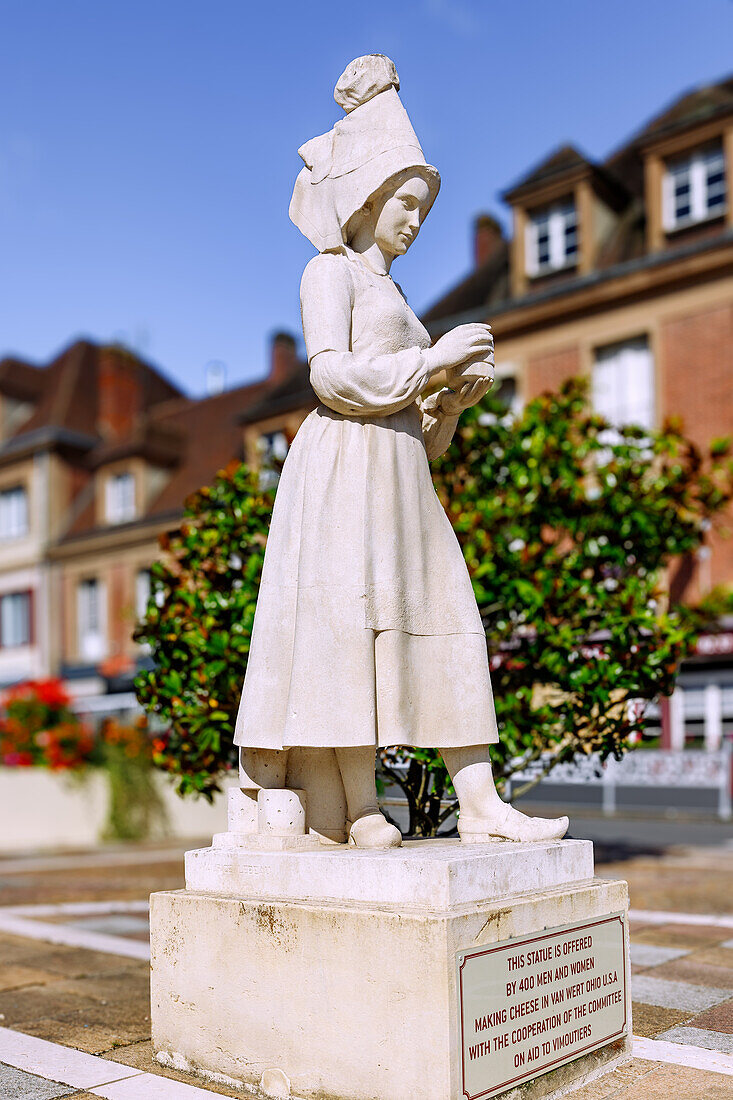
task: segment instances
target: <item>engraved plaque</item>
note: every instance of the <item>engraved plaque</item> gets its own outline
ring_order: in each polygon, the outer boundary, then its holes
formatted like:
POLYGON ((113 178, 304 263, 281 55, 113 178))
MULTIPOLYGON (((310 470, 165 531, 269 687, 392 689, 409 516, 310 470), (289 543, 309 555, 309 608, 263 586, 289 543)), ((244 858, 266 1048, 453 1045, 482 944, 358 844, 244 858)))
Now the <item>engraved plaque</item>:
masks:
POLYGON ((458 981, 463 1095, 470 1100, 492 1097, 624 1036, 627 1030, 625 914, 616 914, 458 953, 458 981))

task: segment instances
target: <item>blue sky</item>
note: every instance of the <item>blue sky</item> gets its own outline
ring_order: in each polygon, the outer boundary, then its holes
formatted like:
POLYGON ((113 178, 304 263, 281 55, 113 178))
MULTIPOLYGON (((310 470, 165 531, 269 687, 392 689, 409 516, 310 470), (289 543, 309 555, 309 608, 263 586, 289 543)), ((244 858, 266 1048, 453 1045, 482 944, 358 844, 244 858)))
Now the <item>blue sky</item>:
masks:
POLYGON ((0 0, 0 350, 42 363, 77 336, 124 340, 194 393, 203 392, 206 362, 224 361, 230 386, 265 373, 270 334, 277 329, 299 332, 298 288, 301 271, 314 251, 286 216, 301 143, 329 129, 340 113, 332 98, 333 85, 348 61, 365 52, 385 52, 395 60, 402 82, 401 93, 428 157, 441 171, 444 186, 420 239, 394 272, 418 312, 467 271, 471 259, 471 218, 483 209, 507 218, 497 194, 556 145, 569 140, 593 157, 602 158, 682 90, 721 78, 733 70, 733 0, 401 0, 371 0, 370 4, 221 0, 0 0))

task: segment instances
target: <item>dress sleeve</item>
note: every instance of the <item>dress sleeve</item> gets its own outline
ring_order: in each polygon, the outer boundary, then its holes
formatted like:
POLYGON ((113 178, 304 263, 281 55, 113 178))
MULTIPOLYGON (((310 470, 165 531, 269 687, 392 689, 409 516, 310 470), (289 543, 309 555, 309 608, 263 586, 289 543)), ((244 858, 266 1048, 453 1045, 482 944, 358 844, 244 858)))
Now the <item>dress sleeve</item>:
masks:
POLYGON ((301 309, 306 349, 311 372, 311 383, 319 399, 331 409, 344 415, 361 416, 387 416, 412 404, 429 382, 431 375, 422 349, 417 347, 384 354, 355 353, 351 351, 351 324, 354 296, 354 288, 349 269, 349 261, 337 255, 324 254, 315 258, 306 266, 301 284, 301 309))
POLYGON ((460 416, 449 416, 442 411, 440 404, 441 393, 446 391, 439 391, 423 399, 419 399, 418 403, 422 416, 422 431, 428 458, 432 460, 441 456, 447 449, 451 442, 460 416))

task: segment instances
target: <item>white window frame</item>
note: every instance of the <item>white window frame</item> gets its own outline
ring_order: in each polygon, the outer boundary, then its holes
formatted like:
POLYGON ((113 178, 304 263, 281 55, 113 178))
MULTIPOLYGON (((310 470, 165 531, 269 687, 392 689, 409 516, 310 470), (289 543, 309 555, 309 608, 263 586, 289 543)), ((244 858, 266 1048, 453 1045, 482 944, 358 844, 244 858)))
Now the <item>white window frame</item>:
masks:
POLYGON ((279 472, 268 465, 272 460, 285 461, 289 448, 287 436, 283 429, 273 429, 275 430, 262 432, 257 439, 257 448, 260 466, 259 477, 260 488, 265 489, 274 487, 279 481, 279 472))
POLYGON ((25 537, 29 532, 29 521, 28 492, 26 486, 21 484, 0 491, 0 540, 4 541, 25 537))
POLYGON ((515 416, 520 414, 524 405, 521 387, 521 377, 519 369, 515 362, 500 362, 495 365, 495 380, 493 390, 498 391, 503 381, 508 380, 513 380, 515 384, 515 390, 514 395, 507 408, 507 412, 515 416))
POLYGON ((141 620, 145 615, 152 588, 152 583, 151 572, 149 568, 140 568, 136 571, 135 578, 135 603, 136 619, 141 620))
POLYGON ((722 144, 717 144, 669 161, 663 179, 663 225, 666 231, 670 232, 723 216, 727 208, 727 167, 722 144), (689 213, 680 217, 677 213, 675 185, 678 178, 686 173, 689 189, 689 213), (710 185, 711 162, 714 171, 720 165, 723 176, 721 183, 710 185), (723 202, 713 207, 709 206, 711 197, 723 193, 723 202))
POLYGON ((656 421, 656 384, 654 358, 651 343, 644 334, 633 338, 596 348, 592 373, 592 401, 595 411, 606 419, 615 429, 631 423, 652 430, 656 421))
POLYGON ((525 265, 527 274, 532 277, 577 266, 579 254, 579 229, 575 199, 569 199, 530 214, 525 235, 525 265), (549 240, 548 261, 540 262, 539 247, 540 225, 547 223, 549 240), (574 228, 576 245, 575 250, 569 254, 567 250, 566 236, 568 228, 574 228))
POLYGON ((104 581, 94 577, 88 577, 78 581, 76 594, 77 622, 77 646, 79 657, 84 661, 94 662, 104 658, 107 653, 107 621, 106 588, 104 581))
POLYGON ((120 524, 134 519, 136 515, 136 496, 135 475, 129 471, 122 471, 118 473, 108 475, 105 487, 105 514, 107 522, 111 524, 120 524))
POLYGON ((1 650, 25 647, 31 644, 33 631, 32 624, 32 593, 28 590, 3 593, 0 596, 0 646, 1 650), (14 634, 15 628, 22 619, 21 630, 14 634))

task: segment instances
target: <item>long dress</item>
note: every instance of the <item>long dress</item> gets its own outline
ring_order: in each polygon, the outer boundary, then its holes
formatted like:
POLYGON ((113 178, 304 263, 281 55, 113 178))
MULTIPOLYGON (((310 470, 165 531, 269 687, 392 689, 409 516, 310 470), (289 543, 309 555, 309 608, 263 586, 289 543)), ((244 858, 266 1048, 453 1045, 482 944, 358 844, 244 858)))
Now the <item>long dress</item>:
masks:
POLYGON ((498 740, 484 632, 461 549, 432 484, 428 461, 446 448, 457 422, 436 410, 436 401, 419 397, 431 380, 424 353, 431 339, 390 277, 373 273, 356 254, 319 254, 306 266, 301 285, 303 328, 313 387, 322 403, 303 421, 284 464, 274 506, 234 743, 251 747, 405 745, 436 748, 489 743, 498 740))

